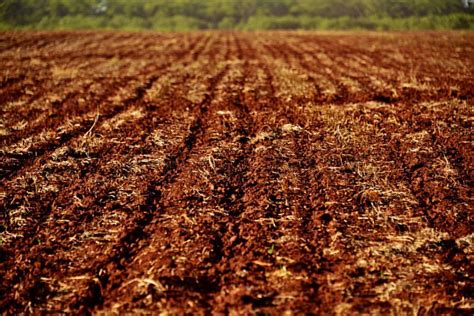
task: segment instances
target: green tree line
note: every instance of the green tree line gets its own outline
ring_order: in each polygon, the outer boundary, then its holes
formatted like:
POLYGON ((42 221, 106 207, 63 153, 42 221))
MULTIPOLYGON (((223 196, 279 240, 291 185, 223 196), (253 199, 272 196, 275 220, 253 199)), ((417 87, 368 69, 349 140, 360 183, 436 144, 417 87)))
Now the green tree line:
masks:
POLYGON ((145 29, 174 31, 206 29, 242 29, 246 30, 267 29, 474 29, 474 8, 466 8, 461 0, 0 0, 0 29, 24 28, 43 29, 73 29, 96 28, 141 30, 145 29))

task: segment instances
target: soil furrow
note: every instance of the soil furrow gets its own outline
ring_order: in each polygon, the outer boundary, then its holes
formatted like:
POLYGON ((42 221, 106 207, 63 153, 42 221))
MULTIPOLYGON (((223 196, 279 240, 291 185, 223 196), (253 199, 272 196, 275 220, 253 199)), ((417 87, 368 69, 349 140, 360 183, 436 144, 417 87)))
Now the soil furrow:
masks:
MULTIPOLYGON (((53 121, 55 114, 60 111, 68 115, 74 114, 75 112, 84 113, 89 109, 94 109, 93 105, 98 102, 95 100, 87 100, 88 94, 81 90, 87 91, 91 96, 104 97, 113 93, 121 88, 117 83, 118 78, 123 79, 118 83, 127 84, 126 79, 130 80, 135 77, 144 75, 151 69, 157 68, 154 64, 153 60, 148 60, 144 58, 145 63, 139 69, 132 69, 132 72, 128 74, 128 78, 122 75, 131 71, 125 71, 130 67, 126 63, 116 62, 120 67, 105 67, 110 62, 104 62, 97 63, 83 75, 81 84, 86 84, 85 88, 74 84, 74 81, 71 82, 72 91, 69 93, 79 92, 76 97, 68 108, 64 109, 62 105, 65 101, 57 100, 51 101, 46 98, 39 100, 35 103, 28 102, 28 107, 34 108, 29 111, 24 112, 24 116, 19 119, 23 121, 27 117, 31 119, 40 113, 36 108, 41 104, 44 107, 43 103, 46 102, 51 109, 47 111, 43 111, 43 117, 47 114, 46 118, 53 116, 53 121), (88 87, 91 83, 90 77, 92 77, 94 86, 99 84, 93 91, 88 91, 88 87), (101 81, 108 82, 110 86, 100 87, 101 81), (80 107, 73 103, 78 102, 77 98, 81 102, 80 107), (103 78, 97 78, 97 74, 102 74, 103 78), (103 91, 96 91, 99 87, 103 91), (92 72, 96 74, 91 76, 92 72)), ((178 50, 174 49, 176 56, 171 57, 170 64, 180 59, 188 53, 188 48, 178 50)), ((58 89, 62 89, 61 92, 53 90, 52 95, 53 99, 57 98, 56 94, 64 94, 65 86, 58 86, 58 89)), ((55 121, 51 122, 45 121, 44 125, 54 127, 60 123, 55 121)), ((193 49, 200 39, 198 37, 195 41, 189 45, 189 50, 193 49)), ((24 137, 23 134, 28 133, 29 127, 27 131, 22 130, 18 137, 24 137)), ((162 48, 163 51, 172 50, 173 47, 166 46, 162 48)), ((39 129, 38 124, 43 122, 40 118, 36 123, 39 129)), ((10 123, 15 126, 15 121, 10 123)), ((32 134, 36 131, 32 129, 32 134)), ((173 41, 169 43, 173 45, 173 41)), ((63 99, 67 99, 65 96, 63 99)), ((14 107, 12 110, 16 110, 14 107)))
MULTIPOLYGON (((18 158, 16 156, 13 162, 8 162, 7 168, 2 168, 2 176, 6 179, 14 177, 19 172, 23 169, 34 164, 38 160, 54 151, 55 149, 68 143, 70 140, 80 136, 88 131, 94 123, 95 118, 89 124, 80 123, 78 127, 59 135, 59 138, 54 139, 53 142, 36 145, 29 149, 27 153, 18 158)), ((101 104, 106 98, 110 96, 108 93, 104 93, 99 97, 98 106, 105 109, 101 110, 100 117, 101 120, 108 120, 127 109, 128 108, 143 96, 144 92, 156 81, 158 77, 155 73, 157 72, 161 73, 169 69, 173 62, 168 62, 158 67, 153 67, 150 69, 143 70, 143 74, 152 72, 153 75, 146 79, 146 83, 142 86, 136 87, 135 94, 123 102, 125 103, 119 105, 105 106, 101 104)), ((186 51, 182 51, 184 52, 176 55, 176 60, 179 60, 186 56, 186 51)))
MULTIPOLYGON (((21 159, 17 159, 16 163, 8 169, 3 171, 1 175, 4 180, 12 178, 24 169, 35 164, 46 156, 50 154, 58 148, 67 144, 70 140, 85 134, 94 125, 94 121, 90 121, 91 124, 83 125, 68 132, 58 135, 59 137, 55 139, 53 143, 49 143, 38 146, 32 150, 21 156, 21 159)), ((107 109, 99 116, 101 120, 108 120, 125 110, 142 97, 144 93, 158 77, 153 75, 141 86, 135 90, 134 96, 124 101, 123 105, 111 109, 107 109)))
MULTIPOLYGON (((121 293, 125 290, 124 286, 140 286, 140 284, 135 282, 134 276, 147 268, 134 262, 150 255, 150 251, 160 244, 159 238, 164 231, 171 228, 167 222, 173 215, 180 216, 178 212, 181 208, 194 220, 198 222, 200 217, 206 215, 205 211, 191 215, 194 208, 201 204, 198 197, 187 196, 186 192, 181 193, 174 188, 180 187, 182 182, 194 177, 192 174, 196 171, 198 160, 207 154, 204 154, 212 148, 205 146, 205 140, 210 140, 212 144, 219 141, 213 137, 209 138, 212 134, 211 123, 221 119, 221 115, 228 115, 217 109, 228 103, 225 98, 226 93, 221 90, 231 84, 224 80, 234 77, 234 72, 230 72, 226 71, 219 80, 223 82, 215 82, 216 86, 210 91, 214 91, 211 99, 205 102, 209 104, 200 108, 205 110, 200 114, 206 117, 205 121, 199 120, 199 135, 191 136, 193 146, 186 145, 189 149, 185 160, 173 171, 174 173, 165 177, 159 177, 168 181, 159 181, 152 183, 156 190, 159 188, 160 195, 152 202, 152 207, 156 208, 156 214, 155 218, 151 220, 149 227, 145 227, 145 231, 150 240, 148 243, 141 242, 140 244, 147 245, 140 252, 134 255, 134 259, 129 261, 127 269, 127 278, 128 282, 122 282, 123 286, 119 288, 113 287, 110 294, 117 293, 121 293), (179 179, 173 175, 179 171, 179 179)), ((164 267, 159 280, 177 291, 181 294, 181 289, 188 289, 188 295, 196 295, 192 293, 196 291, 201 295, 206 295, 205 293, 213 287, 211 279, 205 276, 196 277, 196 281, 191 277, 180 280, 175 277, 167 276, 167 271, 164 267), (200 291, 199 286, 205 286, 200 291)), ((109 308, 117 304, 109 301, 104 305, 109 308)), ((199 185, 200 180, 196 179, 195 190, 200 190, 199 185)), ((176 236, 176 242, 182 238, 176 236)), ((128 302, 124 301, 119 304, 121 305, 128 302)), ((166 254, 162 254, 161 257, 166 257, 166 254)), ((186 217, 185 213, 180 215, 186 217)), ((136 244, 136 248, 141 249, 136 244)), ((227 37, 224 41, 228 42, 227 37)), ((170 289, 170 293, 174 290, 170 289)))
MULTIPOLYGON (((43 191, 43 197, 46 202, 46 197, 50 195, 50 202, 38 205, 39 209, 25 212, 21 215, 16 212, 23 207, 22 202, 23 197, 27 200, 27 196, 24 197, 7 193, 2 199, 2 225, 3 229, 8 229, 13 235, 17 234, 22 237, 24 245, 28 246, 38 233, 43 224, 50 216, 51 209, 54 208, 55 194, 55 190, 48 192, 47 187, 39 189, 40 192, 43 191), (24 216, 29 216, 30 226, 26 229, 21 230, 15 233, 14 227, 10 227, 11 223, 15 223, 16 219, 19 214, 21 219, 24 216)), ((145 84, 137 88, 134 96, 124 101, 125 106, 131 107, 141 100, 147 90, 157 78, 153 77, 145 84)), ((77 157, 89 157, 87 152, 83 153, 72 150, 71 156, 80 155, 77 157)), ((5 180, 4 184, 7 188, 11 185, 11 189, 15 188, 14 182, 5 180)), ((60 146, 54 148, 48 148, 48 153, 55 154, 60 146)), ((15 276, 8 279, 15 282, 16 278, 21 277, 21 275, 15 276)), ((42 159, 39 163, 46 163, 46 159, 42 159)), ((71 136, 65 143, 73 139, 71 136)), ((80 172, 85 176, 88 172, 80 172)), ((10 287, 7 285, 3 284, 2 287, 10 287)), ((32 166, 38 164, 33 161, 32 166)), ((26 209, 31 207, 30 202, 26 209)), ((7 283, 7 278, 3 280, 7 283)), ((113 116, 109 115, 108 119, 113 116)), ((34 284, 33 289, 37 286, 34 284)), ((8 256, 13 259, 15 257, 8 256)), ((4 265, 9 263, 7 261, 4 265)), ((36 188, 35 191, 39 190, 36 188)), ((22 219, 24 221, 27 219, 22 219)))
POLYGON ((13 315, 25 313, 82 314, 375 314, 451 313, 464 314, 472 309, 473 213, 472 122, 472 34, 459 32, 368 33, 303 31, 159 33, 81 31, 77 32, 0 32, 0 58, 4 71, 0 79, 0 314, 13 315))
MULTIPOLYGON (((36 291, 37 290, 43 289, 44 292, 44 282, 40 280, 42 279, 40 278, 38 278, 37 281, 31 281, 31 283, 33 287, 33 291, 36 287, 36 291)), ((169 157, 168 167, 167 172, 170 172, 173 161, 175 161, 175 159, 174 158, 178 159, 178 157, 173 157, 169 157)), ((190 134, 186 140, 184 144, 189 145, 192 140, 192 138, 194 134, 190 134)), ((62 203, 61 200, 62 200, 59 196, 59 198, 54 199, 54 203, 62 203)), ((89 165, 86 170, 83 171, 87 172, 83 175, 86 175, 88 170, 90 171, 88 172, 92 172, 91 167, 91 165, 89 165)), ((145 118, 149 118, 149 119, 153 118, 153 116, 150 112, 145 118)), ((101 159, 104 159, 104 161, 107 161, 107 155, 102 155, 101 159)), ((82 210, 84 207, 88 207, 87 206, 82 204, 85 202, 83 202, 80 205, 82 210)), ((146 126, 147 126, 151 127, 149 123, 141 122, 146 126)), ((74 191, 74 187, 70 188, 71 192, 72 194, 74 191)), ((195 133, 196 126, 195 126, 191 128, 194 128, 193 133, 195 133)), ((41 301, 37 301, 39 302, 35 302, 35 304, 41 304, 41 301)), ((86 185, 89 180, 85 183, 80 184, 82 185, 86 185)), ((95 180, 91 179, 91 183, 94 183, 94 181, 95 180)), ((73 225, 69 225, 69 228, 73 227, 73 225)), ((43 277, 41 278, 43 278, 47 277, 43 274, 43 277)), ((98 189, 98 191, 101 191, 103 189, 98 189)), ((165 102, 164 106, 167 106, 165 102)), ((153 105, 153 107, 156 107, 156 105, 153 105)), ((62 193, 63 196, 66 193, 62 193)), ((87 196, 82 197, 85 199, 86 197, 87 196)), ((202 102, 207 102, 206 100, 202 102)), ((62 215, 61 217, 64 219, 64 218, 62 215)), ((60 228, 60 223, 58 228, 60 228)), ((49 296, 53 293, 47 295, 49 295, 49 296)), ((74 303, 69 302, 72 304, 74 303)), ((74 237, 74 236, 75 235, 71 236, 74 237)), ((152 105, 151 103, 150 106, 152 105)), ((149 155, 144 155, 147 156, 149 155)), ((93 206, 92 204, 91 207, 93 206)), ((66 237, 61 237, 64 238, 66 237)), ((167 93, 166 91, 165 93, 167 93)), ((155 97, 157 97, 156 95, 155 97)), ((162 102, 161 100, 160 102, 162 102)), ((183 107, 182 105, 181 107, 183 107)), ((182 148, 181 150, 183 150, 182 148)), ((69 198, 71 198, 70 196, 69 198)), ((37 236, 36 238, 38 238, 37 236)), ((119 249, 118 247, 117 249, 119 249)), ((76 306, 75 304, 74 306, 76 306)), ((146 136, 146 133, 145 134, 146 136)), ((115 156, 115 153, 114 154, 115 156)), ((51 228, 51 225, 50 226, 51 228)))
MULTIPOLYGON (((148 236, 147 227, 160 212, 163 207, 160 201, 162 190, 173 183, 180 173, 181 165, 185 163, 196 142, 201 136, 203 132, 203 121, 209 105, 213 100, 216 86, 225 74, 228 68, 226 67, 210 80, 208 89, 209 93, 204 98, 202 102, 196 105, 194 112, 196 116, 189 129, 189 133, 185 138, 180 146, 166 158, 163 166, 159 174, 147 186, 144 196, 146 196, 145 203, 140 206, 140 212, 134 216, 132 223, 127 231, 120 239, 108 259, 98 265, 101 269, 96 269, 103 289, 102 297, 107 298, 107 293, 116 289, 120 284, 121 278, 111 272, 116 270, 121 271, 127 266, 140 251, 140 247, 142 240, 148 236)), ((87 301, 91 299, 88 295, 80 299, 79 306, 83 305, 84 300, 87 301)), ((95 305, 104 303, 103 300, 95 301, 95 305)), ((93 290, 89 293, 95 294, 93 290)))
MULTIPOLYGON (((124 119, 128 115, 126 110, 120 114, 113 117, 109 118, 109 120, 102 121, 97 124, 96 129, 109 124, 109 122, 114 124, 123 120, 120 116, 124 116, 124 119), (116 123, 113 121, 117 121, 116 123)), ((133 104, 140 101, 148 86, 140 88, 132 99, 129 98, 127 102, 130 108, 137 107, 133 104)), ((4 201, 3 206, 8 206, 7 203, 8 202, 11 208, 14 205, 18 204, 18 201, 14 202, 15 198, 8 193, 4 197, 2 200, 4 201)), ((89 158, 89 153, 87 153, 87 149, 83 149, 79 148, 78 150, 72 150, 71 155, 80 157, 84 156, 89 158)), ((11 181, 5 183, 6 187, 10 186, 14 187, 14 183, 11 181)), ((130 114, 131 115, 141 115, 140 112, 136 114, 136 110, 132 110, 130 114)), ((81 174, 86 175, 88 170, 83 170, 84 172, 81 171, 81 174)), ((89 137, 82 137, 83 143, 89 137)), ((73 142, 69 144, 77 147, 73 142)), ((54 153, 59 150, 61 151, 59 147, 57 148, 59 149, 54 151, 54 153)), ((66 149, 72 147, 70 146, 66 146, 66 149)), ((81 141, 79 138, 78 142, 80 143, 81 141)), ((85 147, 81 145, 80 147, 85 147)), ((151 84, 151 81, 148 83, 151 84)), ((166 91, 163 92, 166 93, 166 91)))

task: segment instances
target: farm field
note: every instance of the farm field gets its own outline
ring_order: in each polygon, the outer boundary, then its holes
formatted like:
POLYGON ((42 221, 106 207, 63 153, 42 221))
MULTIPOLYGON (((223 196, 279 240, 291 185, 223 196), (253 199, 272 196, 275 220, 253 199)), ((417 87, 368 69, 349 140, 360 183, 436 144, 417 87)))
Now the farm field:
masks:
POLYGON ((79 32, 0 32, 0 313, 5 314, 58 312, 89 313, 181 313, 356 314, 470 313, 474 307, 473 179, 474 175, 474 32, 351 33, 347 32, 239 32, 141 33, 83 31, 79 32))

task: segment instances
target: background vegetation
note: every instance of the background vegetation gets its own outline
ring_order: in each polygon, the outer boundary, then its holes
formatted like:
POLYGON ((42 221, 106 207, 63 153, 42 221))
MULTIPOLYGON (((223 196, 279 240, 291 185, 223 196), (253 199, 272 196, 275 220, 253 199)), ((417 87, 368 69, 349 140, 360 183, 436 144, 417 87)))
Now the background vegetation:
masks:
POLYGON ((474 29, 474 5, 467 9, 461 0, 0 0, 0 29, 30 28, 35 29, 81 29, 94 28, 140 30, 146 29, 153 30, 176 31, 204 29, 242 29, 246 30, 267 29, 380 29, 474 29))

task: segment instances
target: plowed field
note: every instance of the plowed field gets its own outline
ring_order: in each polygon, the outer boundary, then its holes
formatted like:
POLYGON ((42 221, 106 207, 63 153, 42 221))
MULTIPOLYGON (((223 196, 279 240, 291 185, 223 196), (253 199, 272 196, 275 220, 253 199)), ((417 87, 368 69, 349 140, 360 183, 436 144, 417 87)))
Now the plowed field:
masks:
POLYGON ((473 229, 474 131, 474 33, 450 32, 396 33, 223 32, 177 33, 61 32, 0 32, 0 312, 7 314, 59 312, 88 313, 258 313, 377 314, 470 313, 474 307, 474 238, 473 229))

